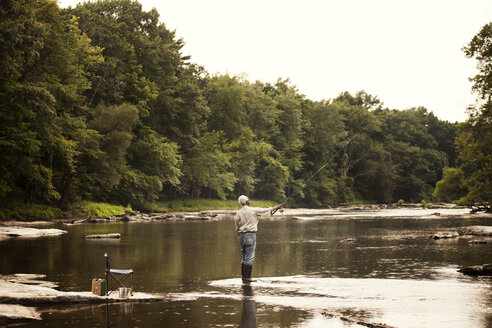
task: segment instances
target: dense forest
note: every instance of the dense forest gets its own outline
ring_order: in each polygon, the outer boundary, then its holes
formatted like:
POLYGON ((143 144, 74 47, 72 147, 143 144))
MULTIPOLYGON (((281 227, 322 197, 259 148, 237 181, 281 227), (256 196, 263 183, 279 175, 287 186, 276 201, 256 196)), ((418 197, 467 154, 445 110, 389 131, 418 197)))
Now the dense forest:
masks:
POLYGON ((0 4, 0 123, 0 206, 18 202, 48 204, 65 209, 82 200, 98 201, 143 208, 147 202, 185 198, 235 198, 242 193, 254 198, 279 201, 302 186, 322 165, 326 166, 292 201, 298 205, 317 207, 344 203, 367 202, 371 203, 457 201, 467 204, 491 205, 492 144, 491 121, 492 93, 492 24, 486 25, 464 49, 464 56, 478 60, 479 74, 471 79, 479 100, 477 106, 469 109, 469 121, 459 124, 440 120, 427 108, 389 109, 375 96, 362 91, 352 94, 345 92, 332 99, 314 101, 301 94, 289 79, 280 78, 274 83, 255 82, 227 74, 212 75, 182 52, 184 41, 162 23, 156 10, 144 11, 138 2, 129 0, 107 0, 83 3, 74 8, 60 9, 55 0, 5 0, 0 4))

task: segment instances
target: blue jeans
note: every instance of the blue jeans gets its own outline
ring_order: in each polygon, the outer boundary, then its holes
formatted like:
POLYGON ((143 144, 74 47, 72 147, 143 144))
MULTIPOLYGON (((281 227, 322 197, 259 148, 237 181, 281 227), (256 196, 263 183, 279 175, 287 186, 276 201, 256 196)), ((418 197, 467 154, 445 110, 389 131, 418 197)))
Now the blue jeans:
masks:
POLYGON ((242 256, 242 260, 241 263, 247 265, 252 266, 255 254, 256 240, 256 235, 257 234, 248 232, 249 233, 240 233, 239 239, 242 256))

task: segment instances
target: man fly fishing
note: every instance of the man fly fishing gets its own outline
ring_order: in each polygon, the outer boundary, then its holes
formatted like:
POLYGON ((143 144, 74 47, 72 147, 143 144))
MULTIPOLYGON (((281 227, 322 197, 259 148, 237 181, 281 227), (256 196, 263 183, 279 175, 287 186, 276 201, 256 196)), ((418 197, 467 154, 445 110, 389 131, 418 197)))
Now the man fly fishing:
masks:
POLYGON ((235 220, 235 229, 239 236, 239 240, 242 257, 241 265, 242 279, 243 283, 248 283, 254 281, 251 277, 252 267, 255 254, 256 240, 256 233, 258 226, 258 219, 260 215, 273 212, 283 207, 283 204, 279 204, 273 207, 267 208, 260 208, 250 207, 250 202, 247 196, 241 195, 238 199, 239 204, 243 207, 236 213, 235 220))
POLYGON ((258 226, 258 219, 260 215, 268 213, 272 216, 278 210, 283 208, 284 204, 307 185, 307 183, 323 169, 329 164, 327 162, 317 170, 306 182, 304 186, 298 189, 287 198, 284 202, 269 208, 260 208, 250 207, 250 201, 248 197, 242 194, 237 200, 242 207, 236 214, 235 219, 235 231, 238 233, 240 246, 242 256, 241 267, 242 279, 243 283, 248 284, 255 281, 251 277, 252 267, 255 254, 256 240, 256 233, 258 226))

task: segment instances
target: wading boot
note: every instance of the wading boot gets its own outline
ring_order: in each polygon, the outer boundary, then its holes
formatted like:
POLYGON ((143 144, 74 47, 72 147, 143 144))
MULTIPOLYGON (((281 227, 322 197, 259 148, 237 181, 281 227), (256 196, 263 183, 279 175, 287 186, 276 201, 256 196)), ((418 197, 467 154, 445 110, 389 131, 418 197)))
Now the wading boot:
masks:
POLYGON ((247 283, 254 282, 257 281, 251 278, 252 267, 253 266, 244 264, 244 268, 243 283, 247 283))
POLYGON ((246 269, 246 265, 242 263, 241 269, 242 279, 243 284, 249 284, 249 283, 246 272, 247 271, 246 269))

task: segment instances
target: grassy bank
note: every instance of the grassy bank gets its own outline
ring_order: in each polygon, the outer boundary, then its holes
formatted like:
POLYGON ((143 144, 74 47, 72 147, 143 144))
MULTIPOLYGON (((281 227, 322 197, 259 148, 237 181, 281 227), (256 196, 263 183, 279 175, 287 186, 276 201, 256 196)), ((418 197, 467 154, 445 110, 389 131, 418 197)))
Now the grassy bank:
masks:
POLYGON ((123 214, 127 211, 132 211, 132 207, 124 207, 124 206, 105 203, 89 202, 82 202, 77 206, 71 209, 67 214, 73 217, 102 217, 119 215, 123 214))
MULTIPOLYGON (((183 200, 161 201, 144 204, 144 210, 151 212, 182 212, 193 211, 216 210, 237 210, 239 207, 237 200, 201 199, 187 199, 183 200)), ((251 206, 257 207, 268 207, 273 206, 277 203, 271 201, 257 200, 253 200, 251 206)))
MULTIPOLYGON (((38 204, 25 204, 21 203, 11 204, 8 206, 0 207, 0 220, 21 220, 26 221, 64 219, 94 217, 102 217, 120 215, 133 208, 105 203, 91 202, 84 201, 73 205, 71 209, 67 211, 63 211, 57 207, 38 204)), ((235 210, 239 208, 238 200, 199 199, 186 199, 184 200, 162 201, 143 204, 139 209, 144 212, 183 212, 213 210, 235 210)), ((252 202, 252 206, 259 207, 268 207, 276 205, 271 201, 256 200, 252 202)))
POLYGON ((67 219, 71 218, 98 217, 112 216, 122 214, 124 214, 126 210, 131 210, 131 208, 126 208, 123 206, 104 203, 88 202, 80 202, 73 207, 68 211, 63 211, 57 207, 39 204, 25 204, 21 203, 11 204, 8 206, 0 208, 0 220, 21 220, 25 221, 46 220, 60 219, 61 218, 67 219))
POLYGON ((46 205, 38 204, 22 204, 10 204, 6 207, 0 207, 0 220, 23 220, 27 221, 42 220, 50 220, 62 217, 63 215, 63 211, 56 207, 46 205))

